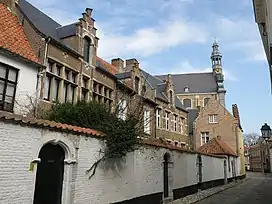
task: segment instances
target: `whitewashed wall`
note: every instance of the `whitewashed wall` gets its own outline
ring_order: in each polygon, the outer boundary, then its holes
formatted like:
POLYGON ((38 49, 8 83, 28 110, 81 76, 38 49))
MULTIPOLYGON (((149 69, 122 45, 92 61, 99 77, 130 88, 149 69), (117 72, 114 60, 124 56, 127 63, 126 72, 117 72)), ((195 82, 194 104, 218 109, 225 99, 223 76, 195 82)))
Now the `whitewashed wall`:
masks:
POLYGON ((14 112, 19 114, 22 113, 22 114, 28 109, 24 107, 29 106, 30 102, 29 97, 31 97, 33 101, 35 101, 36 95, 37 94, 38 94, 36 90, 37 82, 38 68, 30 64, 17 60, 13 56, 13 58, 8 57, 2 54, 0 54, 0 62, 1 62, 8 65, 13 67, 19 70, 18 75, 18 83, 17 85, 15 98, 16 102, 14 106, 14 112))
MULTIPOLYGON (((37 161, 39 152, 43 145, 52 142, 61 145, 65 152, 65 160, 64 177, 62 197, 62 204, 91 204, 112 203, 151 194, 163 192, 163 156, 167 151, 171 157, 171 164, 169 170, 169 182, 170 196, 172 196, 172 190, 194 185, 198 184, 198 177, 197 154, 193 153, 183 153, 162 148, 143 146, 141 149, 129 154, 126 159, 118 164, 114 163, 116 167, 114 169, 103 166, 99 167, 94 177, 90 179, 86 171, 99 157, 99 151, 101 148, 101 140, 96 138, 57 132, 45 129, 23 126, 0 120, 0 203, 25 204, 32 204, 34 192, 36 173, 36 166, 33 171, 29 171, 29 166, 32 161, 37 161)), ((202 155, 203 171, 203 181, 208 181, 220 179, 224 179, 223 166, 224 159, 220 158, 202 155)))

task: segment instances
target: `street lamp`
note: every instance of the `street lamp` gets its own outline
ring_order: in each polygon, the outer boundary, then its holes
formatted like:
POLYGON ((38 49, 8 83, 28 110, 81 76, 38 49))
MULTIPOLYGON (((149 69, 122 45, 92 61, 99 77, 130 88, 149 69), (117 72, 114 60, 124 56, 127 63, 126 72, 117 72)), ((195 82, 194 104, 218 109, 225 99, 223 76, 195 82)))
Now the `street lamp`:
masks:
MULTIPOLYGON (((268 154, 268 158, 270 156, 269 153, 268 142, 271 136, 271 130, 270 126, 266 123, 261 127, 260 131, 261 130, 262 137, 265 141, 266 143, 266 154, 268 154)), ((265 160, 266 167, 266 171, 270 171, 268 169, 268 163, 270 163, 269 160, 265 154, 265 156, 266 162, 265 160)))
POLYGON ((261 127, 260 131, 261 130, 262 137, 263 137, 265 141, 268 141, 270 139, 271 135, 271 130, 270 126, 266 123, 261 127))

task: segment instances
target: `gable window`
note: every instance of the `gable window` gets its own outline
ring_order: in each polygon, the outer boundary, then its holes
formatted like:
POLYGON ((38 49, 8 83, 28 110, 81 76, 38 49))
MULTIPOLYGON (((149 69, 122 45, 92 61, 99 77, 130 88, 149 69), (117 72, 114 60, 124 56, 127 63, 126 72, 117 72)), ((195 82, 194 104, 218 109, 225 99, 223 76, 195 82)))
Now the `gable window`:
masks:
POLYGON ((209 122, 210 123, 217 123, 217 115, 215 114, 211 115, 208 116, 209 122))
POLYGON ((84 37, 84 61, 88 63, 90 62, 90 51, 91 43, 91 39, 87 37, 84 37))
POLYGON ((156 115, 157 121, 156 119, 157 123, 157 127, 159 127, 160 129, 161 125, 161 111, 162 111, 159 107, 156 111, 156 115))
POLYGON ((7 111, 12 112, 13 110, 15 99, 16 88, 18 77, 18 70, 7 65, 3 64, 0 63, 0 110, 4 110, 7 111))
POLYGON ((210 98, 205 98, 204 101, 204 105, 205 107, 208 102, 209 102, 210 98))
POLYGON ((191 99, 183 99, 183 105, 186 106, 184 107, 188 109, 191 108, 191 99))
POLYGON ((127 107, 127 101, 125 99, 121 99, 119 102, 118 107, 118 116, 116 116, 120 119, 124 120, 126 119, 127 107))
POLYGON ((146 109, 145 111, 144 109, 144 116, 143 121, 144 119, 143 123, 144 121, 144 133, 149 134, 150 134, 150 111, 146 109))
POLYGON ((134 84, 134 88, 137 93, 139 93, 139 84, 140 80, 139 77, 135 77, 134 84))
POLYGON ((207 143, 208 141, 209 143, 209 133, 207 132, 201 132, 201 146, 207 143))
POLYGON ((171 90, 169 91, 170 103, 173 104, 173 91, 171 90))
POLYGON ((170 113, 167 111, 165 111, 165 126, 166 130, 169 130, 169 124, 170 126, 169 121, 170 113))

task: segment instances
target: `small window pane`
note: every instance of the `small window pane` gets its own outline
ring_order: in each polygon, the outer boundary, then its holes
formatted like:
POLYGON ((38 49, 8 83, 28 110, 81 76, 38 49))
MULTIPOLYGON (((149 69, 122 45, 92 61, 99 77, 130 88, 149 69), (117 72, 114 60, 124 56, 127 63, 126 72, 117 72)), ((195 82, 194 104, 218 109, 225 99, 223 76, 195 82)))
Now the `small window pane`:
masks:
MULTIPOLYGON (((0 80, 0 94, 3 94, 4 90, 4 82, 0 80)), ((1 100, 1 96, 0 98, 1 100)))
POLYGON ((15 85, 13 84, 8 83, 7 86, 6 92, 6 96, 11 96, 12 98, 14 93, 15 87, 15 85))
POLYGON ((67 70, 65 70, 65 79, 68 80, 69 78, 69 71, 67 70))
POLYGON ((9 69, 9 74, 8 79, 11 81, 15 82, 16 80, 17 71, 13 69, 9 69))
POLYGON ((5 78, 6 76, 6 68, 2 65, 0 63, 0 78, 5 78))

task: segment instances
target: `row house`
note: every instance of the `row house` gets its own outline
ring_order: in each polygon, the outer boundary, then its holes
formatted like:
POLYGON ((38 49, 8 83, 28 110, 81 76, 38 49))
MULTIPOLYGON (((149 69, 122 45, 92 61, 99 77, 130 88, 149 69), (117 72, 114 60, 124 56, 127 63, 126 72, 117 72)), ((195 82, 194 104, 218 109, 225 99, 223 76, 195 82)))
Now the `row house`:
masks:
POLYGON ((32 105, 36 105, 36 100, 30 101, 31 96, 35 98, 37 94, 36 89, 38 81, 38 75, 40 71, 44 68, 35 54, 22 28, 19 23, 17 18, 10 12, 4 4, 0 3, 0 22, 6 22, 1 24, 0 41, 0 111, 5 111, 25 114, 32 105))
MULTIPOLYGON (((120 81, 135 90, 136 93, 143 99, 142 102, 144 105, 143 115, 144 119, 144 127, 145 133, 149 135, 153 138, 165 138, 170 143, 177 146, 188 147, 188 127, 187 122, 188 116, 188 112, 175 94, 175 90, 170 74, 166 80, 162 80, 146 72, 139 67, 139 62, 135 59, 130 59, 126 60, 125 65, 122 59, 112 59, 112 64, 120 71, 116 75, 120 81)), ((139 102, 136 100, 133 107, 138 107, 135 103, 139 102)), ((124 101, 119 103, 124 104, 124 101)))
POLYGON ((145 137, 158 138, 166 138, 168 142, 178 146, 188 147, 188 128, 187 123, 188 113, 176 96, 173 82, 170 74, 165 80, 155 77, 140 69, 139 62, 135 59, 129 59, 125 62, 121 59, 113 59, 111 64, 97 56, 98 40, 92 16, 92 9, 87 8, 78 22, 63 26, 58 23, 25 0, 5 0, 4 3, 8 7, 10 12, 17 15, 17 20, 18 24, 25 34, 28 42, 36 59, 41 65, 36 75, 35 86, 31 86, 36 92, 36 98, 43 109, 50 108, 51 104, 57 102, 65 103, 69 101, 75 103, 80 100, 90 101, 94 100, 100 103, 105 103, 112 107, 112 111, 119 111, 118 115, 121 119, 125 119, 126 115, 126 107, 132 107, 131 110, 141 104, 143 109, 140 116, 142 118, 145 137))

